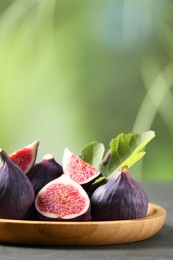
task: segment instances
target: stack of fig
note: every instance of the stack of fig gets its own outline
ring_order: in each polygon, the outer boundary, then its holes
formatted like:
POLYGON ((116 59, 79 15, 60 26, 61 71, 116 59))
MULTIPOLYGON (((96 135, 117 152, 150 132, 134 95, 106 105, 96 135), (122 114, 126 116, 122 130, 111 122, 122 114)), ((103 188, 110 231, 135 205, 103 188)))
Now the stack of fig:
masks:
POLYGON ((54 157, 50 154, 45 155, 39 163, 35 163, 36 159, 39 142, 37 141, 9 155, 4 150, 0 149, 0 156, 1 160, 0 169, 0 218, 13 219, 35 219, 57 221, 99 221, 122 220, 141 218, 146 216, 148 205, 148 199, 146 194, 141 185, 134 180, 130 175, 127 166, 122 167, 121 170, 110 179, 102 178, 104 180, 95 185, 95 181, 100 179, 102 175, 100 171, 95 168, 67 149, 64 150, 62 166, 55 161, 54 157))

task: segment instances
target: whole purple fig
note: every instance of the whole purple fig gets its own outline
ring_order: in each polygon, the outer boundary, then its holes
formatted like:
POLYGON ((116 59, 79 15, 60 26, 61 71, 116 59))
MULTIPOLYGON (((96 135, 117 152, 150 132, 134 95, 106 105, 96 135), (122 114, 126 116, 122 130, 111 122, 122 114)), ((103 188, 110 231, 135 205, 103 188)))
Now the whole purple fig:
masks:
POLYGON ((27 177, 21 169, 12 161, 4 150, 0 149, 0 156, 1 160, 0 167, 0 218, 13 219, 27 219, 29 216, 34 200, 35 195, 33 187, 31 183, 27 177))
POLYGON ((35 195, 49 182, 59 177, 63 173, 62 166, 55 161, 54 157, 50 154, 46 154, 39 163, 35 164, 27 174, 27 176, 31 182, 33 186, 35 191, 35 195))
POLYGON ((107 183, 101 186, 95 190, 91 197, 91 214, 92 220, 100 221, 121 220, 134 219, 141 218, 145 217, 147 212, 148 206, 148 199, 146 194, 144 190, 139 183, 136 182, 130 175, 126 166, 124 166, 118 174, 110 179, 109 179, 107 183))

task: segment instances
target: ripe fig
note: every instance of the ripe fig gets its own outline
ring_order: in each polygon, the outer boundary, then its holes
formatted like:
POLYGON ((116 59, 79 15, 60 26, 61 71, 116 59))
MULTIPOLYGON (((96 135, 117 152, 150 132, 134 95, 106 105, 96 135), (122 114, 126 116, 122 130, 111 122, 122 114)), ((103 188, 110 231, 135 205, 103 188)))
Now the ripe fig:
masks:
POLYGON ((31 168, 34 164, 36 159, 39 143, 39 141, 36 141, 32 143, 22 148, 21 148, 14 152, 10 154, 9 155, 10 159, 21 168, 24 173, 27 173, 31 168))
POLYGON ((84 189, 78 183, 74 181, 67 175, 63 174, 58 178, 50 182, 41 189, 38 193, 35 200, 35 207, 39 214, 41 220, 47 220, 58 221, 62 220, 67 221, 85 221, 89 220, 90 216, 90 201, 88 196, 84 189))
POLYGON ((27 176, 31 182, 33 186, 35 191, 35 196, 39 191, 40 189, 44 187, 47 183, 59 177, 63 173, 62 166, 55 161, 54 157, 50 154, 46 154, 39 163, 35 164, 27 174, 27 176))
POLYGON ((8 155, 4 150, 0 149, 1 164, 0 165, 0 218, 13 219, 26 219, 29 217, 30 211, 34 202, 34 198, 35 196, 33 187, 31 183, 27 177, 17 165, 10 159, 8 155))
POLYGON ((78 156, 77 155, 72 153, 67 147, 64 151, 63 160, 63 169, 64 173, 69 175, 72 179, 81 185, 85 185, 92 182, 101 175, 100 171, 96 169, 91 165, 88 163, 84 161, 78 156))
POLYGON ((134 180, 130 175, 126 166, 121 168, 121 171, 117 175, 109 179, 107 183, 101 186, 94 191, 91 197, 91 215, 92 219, 97 221, 122 220, 142 218, 146 216, 147 211, 148 207, 148 199, 146 194, 141 185, 134 180))

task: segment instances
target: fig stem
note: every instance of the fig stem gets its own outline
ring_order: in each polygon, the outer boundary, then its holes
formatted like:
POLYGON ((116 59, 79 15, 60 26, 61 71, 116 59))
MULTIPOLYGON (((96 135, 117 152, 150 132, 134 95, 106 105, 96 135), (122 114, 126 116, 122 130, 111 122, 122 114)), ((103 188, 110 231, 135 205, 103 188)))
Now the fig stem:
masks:
POLYGON ((121 167, 121 172, 125 174, 128 174, 128 167, 129 166, 125 165, 121 167))

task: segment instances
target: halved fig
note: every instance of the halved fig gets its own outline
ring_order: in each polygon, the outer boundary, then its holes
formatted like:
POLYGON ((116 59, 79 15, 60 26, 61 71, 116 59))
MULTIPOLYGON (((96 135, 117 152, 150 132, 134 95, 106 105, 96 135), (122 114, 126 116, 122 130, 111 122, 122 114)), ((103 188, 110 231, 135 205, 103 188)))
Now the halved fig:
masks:
POLYGON ((14 152, 10 154, 9 155, 10 159, 21 168, 24 173, 27 173, 31 168, 34 164, 36 159, 39 143, 39 141, 36 141, 32 143, 22 148, 21 148, 14 152))
POLYGON ((67 175, 63 174, 58 178, 50 182, 41 189, 38 193, 35 200, 35 207, 38 213, 41 220, 45 220, 58 221, 62 220, 67 221, 85 221, 89 220, 90 216, 90 201, 88 196, 84 189, 78 183, 74 181, 67 175))
POLYGON ((62 165, 64 173, 69 175, 72 179, 81 185, 84 185, 89 183, 93 181, 98 177, 101 175, 100 171, 96 169, 90 164, 82 160, 80 157, 73 153, 67 148, 64 150, 63 161, 62 165))

